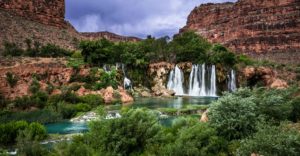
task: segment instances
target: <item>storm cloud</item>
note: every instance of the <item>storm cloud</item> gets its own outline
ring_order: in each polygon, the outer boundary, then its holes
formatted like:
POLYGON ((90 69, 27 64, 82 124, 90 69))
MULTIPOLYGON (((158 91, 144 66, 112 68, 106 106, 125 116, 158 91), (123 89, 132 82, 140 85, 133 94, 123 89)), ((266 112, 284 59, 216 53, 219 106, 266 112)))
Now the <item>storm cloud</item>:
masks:
POLYGON ((136 36, 144 38, 148 35, 159 37, 168 35, 171 36, 179 31, 178 30, 185 25, 188 15, 193 8, 203 3, 218 3, 228 1, 236 1, 234 0, 66 0, 66 19, 71 22, 76 29, 81 32, 89 32, 108 31, 123 35, 132 36, 136 36))

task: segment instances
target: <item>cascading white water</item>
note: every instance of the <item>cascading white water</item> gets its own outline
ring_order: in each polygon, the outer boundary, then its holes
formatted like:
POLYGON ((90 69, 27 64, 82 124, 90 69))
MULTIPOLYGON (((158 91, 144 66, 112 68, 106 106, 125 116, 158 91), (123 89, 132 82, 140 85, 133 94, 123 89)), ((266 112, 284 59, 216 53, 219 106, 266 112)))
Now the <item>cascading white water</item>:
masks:
MULTIPOLYGON (((123 70, 124 79, 123 83, 124 87, 124 89, 130 89, 131 91, 132 87, 132 83, 130 79, 126 76, 125 67, 125 65, 123 64, 121 64, 122 72, 123 70)), ((120 63, 119 65, 116 65, 116 67, 120 67, 120 63)))
POLYGON ((228 75, 229 80, 228 83, 228 90, 232 92, 236 91, 237 87, 236 86, 236 75, 234 70, 231 70, 230 73, 230 75, 228 75))
MULTIPOLYGON (((216 69, 214 65, 210 66, 212 67, 206 68, 206 64, 201 64, 203 65, 193 65, 192 68, 189 78, 189 86, 187 95, 190 96, 217 96, 216 93, 217 88, 216 85, 216 69)), ((183 84, 184 80, 183 79, 183 73, 176 65, 175 69, 170 72, 169 80, 167 85, 168 89, 173 90, 175 91, 176 95, 184 95, 183 84)))
MULTIPOLYGON (((206 70, 205 66, 206 68, 205 64, 202 64, 201 69, 201 76, 200 81, 201 85, 200 92, 200 96, 207 96, 206 89, 206 81, 205 78, 206 70)), ((197 87, 196 85, 195 87, 197 87)))
POLYGON ((216 70, 215 65, 212 65, 211 70, 210 83, 210 87, 209 96, 216 96, 216 89, 217 91, 216 82, 216 70))
POLYGON ((183 87, 184 77, 182 70, 176 65, 174 70, 172 70, 169 76, 169 80, 167 86, 168 89, 171 90, 175 91, 176 94, 174 95, 184 95, 184 91, 183 87))
POLYGON ((190 80, 189 83, 189 90, 188 94, 191 96, 198 96, 200 92, 200 90, 199 85, 200 87, 198 74, 199 70, 199 65, 194 65, 193 64, 192 69, 189 79, 190 80))

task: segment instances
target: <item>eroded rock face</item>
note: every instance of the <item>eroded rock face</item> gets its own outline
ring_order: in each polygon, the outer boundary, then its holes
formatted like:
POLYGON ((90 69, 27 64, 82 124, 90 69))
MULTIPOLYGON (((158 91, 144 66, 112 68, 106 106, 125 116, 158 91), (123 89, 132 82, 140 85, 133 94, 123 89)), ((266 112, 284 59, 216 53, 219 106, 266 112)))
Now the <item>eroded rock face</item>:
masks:
POLYGON ((24 59, 11 61, 11 64, 7 66, 4 66, 1 61, 0 76, 0 92, 7 98, 12 99, 26 95, 31 95, 28 89, 32 81, 33 76, 40 77, 40 82, 41 89, 45 89, 47 85, 46 86, 47 81, 56 86, 64 85, 68 83, 73 73, 74 72, 72 68, 67 68, 65 65, 65 60, 63 59, 41 58, 31 59, 27 58, 29 59, 24 59), (16 86, 11 88, 6 79, 6 73, 10 73, 9 72, 16 76, 18 80, 16 86))
POLYGON ((270 68, 266 67, 257 67, 259 68, 251 67, 247 67, 243 70, 243 74, 248 82, 250 86, 256 84, 251 84, 251 82, 258 83, 256 82, 262 81, 266 87, 274 88, 279 89, 283 89, 288 87, 288 86, 287 82, 279 78, 278 77, 277 72, 270 68))
POLYGON ((179 31, 182 32, 190 30, 194 30, 199 34, 211 41, 217 43, 221 43, 238 53, 244 53, 257 58, 265 58, 283 62, 295 62, 299 61, 300 55, 300 0, 240 0, 235 3, 209 4, 205 4, 195 8, 188 17, 187 25, 179 31))
POLYGON ((64 0, 1 0, 0 3, 0 8, 2 8, 13 12, 18 15, 28 19, 31 20, 37 21, 44 24, 49 25, 53 25, 62 28, 66 28, 67 24, 64 19, 65 13, 65 4, 64 0))
POLYGON ((68 49, 74 50, 78 49, 78 45, 80 40, 97 40, 105 38, 112 41, 133 41, 135 42, 141 40, 141 39, 134 37, 128 37, 115 34, 109 32, 87 33, 81 33, 77 32, 74 28, 69 22, 65 20, 65 0, 0 0, 0 17, 1 21, 0 26, 0 48, 3 48, 3 42, 6 41, 16 43, 19 47, 24 48, 28 48, 24 42, 25 39, 31 39, 33 44, 35 40, 36 41, 44 45, 49 43, 57 45, 63 48, 68 49))
POLYGON ((121 87, 118 87, 118 89, 112 89, 114 88, 110 86, 104 89, 96 91, 94 91, 86 89, 82 86, 79 90, 76 91, 76 94, 80 96, 83 96, 91 94, 95 95, 99 95, 103 98, 105 103, 108 104, 110 104, 118 100, 119 100, 123 103, 129 103, 134 101, 133 97, 129 94, 128 94, 126 90, 121 87), (116 94, 120 96, 116 97, 116 94))
POLYGON ((166 87, 166 85, 169 73, 173 68, 174 70, 175 65, 167 62, 161 62, 157 63, 151 64, 149 66, 149 74, 151 77, 153 81, 152 87, 151 89, 154 95, 157 96, 171 96, 175 95, 175 92, 173 91, 168 90, 166 87))

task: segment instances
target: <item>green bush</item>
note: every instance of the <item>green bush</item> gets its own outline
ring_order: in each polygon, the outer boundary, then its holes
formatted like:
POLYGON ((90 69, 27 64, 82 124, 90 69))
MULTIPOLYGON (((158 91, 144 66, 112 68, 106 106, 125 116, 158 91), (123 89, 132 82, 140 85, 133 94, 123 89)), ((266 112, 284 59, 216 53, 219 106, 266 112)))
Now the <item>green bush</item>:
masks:
POLYGON ((151 140, 157 135, 160 130, 160 126, 158 124, 158 120, 157 115, 150 111, 146 111, 139 109, 135 110, 130 110, 126 113, 123 113, 121 118, 110 120, 103 120, 92 123, 90 127, 90 132, 88 132, 85 139, 90 143, 90 147, 96 150, 99 155, 130 155, 134 154, 137 155, 141 152, 145 150, 148 144, 152 142, 151 140))
POLYGON ((208 124, 202 123, 198 123, 196 124, 181 131, 180 130, 178 136, 175 141, 176 142, 170 142, 172 143, 166 145, 161 151, 161 155, 172 155, 176 156, 187 155, 204 155, 208 156, 221 155, 226 152, 227 148, 227 144, 225 140, 217 136, 217 133, 215 129, 211 128, 208 124))
POLYGON ((55 45, 51 44, 47 44, 46 46, 42 46, 42 48, 41 48, 39 56, 44 57, 59 57, 70 56, 73 54, 70 51, 63 49, 55 45))
POLYGON ((37 93, 40 89, 40 86, 39 81, 35 78, 33 78, 33 79, 30 86, 29 87, 29 91, 33 94, 37 93))
POLYGON ((46 136, 47 136, 45 127, 37 123, 32 123, 24 130, 19 131, 18 138, 17 136, 17 141, 18 155, 22 155, 39 156, 47 155, 48 152, 46 148, 42 146, 39 142, 40 141, 46 138, 46 136))
POLYGON ((6 56, 20 56, 22 55, 24 51, 20 48, 14 43, 9 43, 11 42, 4 41, 3 46, 4 44, 4 50, 3 55, 6 56))
POLYGON ((292 93, 295 91, 283 90, 271 89, 267 90, 261 89, 263 90, 256 90, 254 94, 256 95, 258 110, 258 114, 259 113, 264 116, 265 120, 273 121, 279 123, 280 121, 284 121, 287 120, 293 109, 290 101, 292 96, 292 93))
POLYGON ((28 127, 28 123, 24 121, 16 121, 18 122, 14 122, 4 123, 0 124, 0 144, 3 145, 7 145, 15 143, 17 137, 20 130, 24 130, 28 127))
POLYGON ((240 148, 238 150, 237 155, 246 156, 246 155, 250 155, 253 153, 261 155, 270 156, 281 156, 285 155, 292 156, 296 156, 300 155, 300 136, 299 132, 291 130, 287 130, 283 129, 280 127, 271 126, 267 125, 264 124, 259 126, 258 132, 253 135, 253 136, 246 139, 242 140, 240 148))
POLYGON ((111 72, 104 72, 100 77, 100 83, 96 83, 96 85, 94 89, 97 90, 104 88, 108 88, 106 87, 111 86, 115 89, 117 89, 118 85, 118 83, 116 79, 117 74, 116 70, 112 70, 111 72))
POLYGON ((30 132, 32 138, 31 140, 37 139, 39 140, 44 139, 47 135, 45 127, 40 124, 36 123, 34 123, 28 124, 27 122, 23 121, 15 121, 17 122, 12 122, 0 124, 0 144, 3 145, 7 145, 15 143, 18 136, 20 132, 24 130, 25 131, 30 132))
POLYGON ((218 101, 212 103, 208 113, 209 119, 210 124, 218 130, 219 134, 230 140, 235 139, 240 139, 248 136, 255 132, 256 123, 258 120, 257 116, 258 116, 257 112, 258 110, 257 106, 255 102, 255 97, 247 95, 250 89, 240 89, 234 94, 227 94, 219 99, 218 101))
POLYGON ((289 117, 290 120, 294 122, 296 122, 300 121, 300 97, 298 97, 296 98, 291 101, 292 111, 289 117))
POLYGON ((94 108, 100 105, 104 104, 104 102, 103 98, 99 95, 95 95, 89 94, 91 95, 86 95, 82 97, 81 96, 81 100, 85 103, 89 104, 90 106, 94 108))
POLYGON ((77 112, 87 112, 91 110, 91 106, 87 104, 83 103, 79 103, 75 105, 75 108, 77 112))
POLYGON ((11 72, 7 72, 6 75, 6 80, 10 87, 12 88, 16 85, 18 81, 18 77, 12 73, 11 72))

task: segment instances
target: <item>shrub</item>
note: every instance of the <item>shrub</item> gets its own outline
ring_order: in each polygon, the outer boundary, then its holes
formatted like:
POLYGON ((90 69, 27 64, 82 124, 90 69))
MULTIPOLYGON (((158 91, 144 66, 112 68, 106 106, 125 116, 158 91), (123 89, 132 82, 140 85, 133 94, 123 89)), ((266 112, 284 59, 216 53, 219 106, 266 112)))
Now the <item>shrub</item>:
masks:
POLYGON ((18 155, 25 155, 38 156, 47 155, 48 152, 47 151, 38 141, 42 141, 41 140, 46 138, 46 136, 47 136, 45 127, 37 123, 32 123, 24 130, 19 131, 19 133, 17 139, 18 155))
POLYGON ((54 91, 55 87, 51 82, 48 82, 47 84, 46 91, 49 95, 50 94, 54 91))
POLYGON ((172 143, 166 145, 161 151, 161 155, 172 155, 176 156, 187 155, 220 155, 225 152, 226 152, 227 148, 226 146, 227 144, 225 140, 217 136, 217 134, 216 130, 211 127, 210 128, 208 124, 202 123, 196 123, 196 124, 181 131, 180 130, 178 136, 175 141, 176 142, 170 142, 172 143))
POLYGON ((273 121, 278 123, 281 121, 287 120, 292 111, 292 107, 291 102, 289 102, 291 99, 291 95, 293 91, 272 89, 266 90, 262 89, 264 90, 258 90, 254 91, 254 93, 257 97, 256 98, 258 109, 258 113, 259 113, 264 116, 265 120, 273 121))
POLYGON ((98 90, 104 88, 108 88, 106 87, 111 86, 115 89, 117 89, 118 84, 116 78, 117 74, 116 70, 112 70, 111 72, 105 72, 101 75, 100 79, 100 83, 97 83, 95 87, 95 90, 98 90))
POLYGON ((14 43, 6 42, 5 40, 4 45, 4 50, 3 55, 6 56, 21 56, 23 52, 24 51, 20 48, 14 43))
POLYGON ((227 94, 219 99, 218 101, 212 103, 208 114, 210 120, 209 121, 213 127, 215 127, 219 133, 221 135, 230 140, 235 139, 240 139, 248 136, 255 132, 255 127, 258 120, 257 108, 254 97, 247 95, 250 89, 240 89, 234 94, 227 94))
POLYGON ((4 123, 0 124, 0 144, 3 145, 7 145, 15 143, 16 139, 18 135, 19 131, 24 130, 27 128, 28 128, 28 123, 24 121, 18 121, 14 122, 4 123))
POLYGON ((86 95, 82 97, 81 98, 81 99, 83 102, 88 104, 92 107, 97 107, 98 105, 102 105, 104 102, 103 98, 99 95, 95 95, 89 94, 91 95, 86 95))
POLYGON ((157 135, 160 130, 160 126, 157 124, 158 120, 157 115, 150 111, 138 109, 134 110, 130 110, 127 112, 122 114, 122 118, 115 119, 109 120, 104 120, 93 122, 90 126, 90 131, 86 136, 87 142, 90 142, 91 147, 95 149, 99 152, 99 155, 128 155, 137 154, 145 150, 147 145, 152 142, 151 140, 157 135))
POLYGON ((16 85, 18 81, 18 77, 12 73, 11 72, 7 72, 6 75, 6 80, 7 82, 10 86, 12 88, 16 85))
POLYGON ((91 110, 91 106, 87 104, 83 103, 79 103, 75 105, 75 108, 77 112, 87 112, 91 110))
POLYGON ((47 45, 42 47, 39 55, 43 57, 57 57, 70 56, 73 54, 70 51, 63 49, 55 45, 51 44, 47 44, 47 45))
POLYGON ((32 105, 36 105, 35 106, 40 108, 44 108, 45 104, 46 105, 48 98, 48 97, 47 93, 39 91, 37 92, 30 97, 30 99, 32 103, 32 105))
POLYGON ((300 155, 300 149, 299 151, 300 143, 300 136, 298 132, 297 131, 289 130, 285 130, 281 128, 283 127, 278 127, 266 125, 260 125, 257 134, 256 132, 253 136, 246 139, 242 140, 240 148, 238 150, 237 155, 241 155, 242 156, 246 155, 250 155, 253 153, 255 153, 259 155, 266 155, 266 156, 270 155, 279 156, 283 155, 296 156, 300 155))
POLYGON ((59 102, 57 105, 57 111, 61 114, 64 119, 69 119, 75 116, 77 112, 76 106, 74 105, 68 104, 64 102, 59 102))
POLYGON ((29 91, 33 94, 37 93, 40 89, 40 86, 39 81, 35 78, 33 78, 33 79, 30 86, 29 87, 29 91))
POLYGON ((29 96, 24 96, 22 97, 18 97, 12 102, 16 108, 25 109, 29 108, 34 105, 34 104, 29 96))
POLYGON ((292 109, 292 111, 289 117, 290 120, 294 122, 300 121, 300 97, 298 97, 294 99, 291 101, 292 109))

